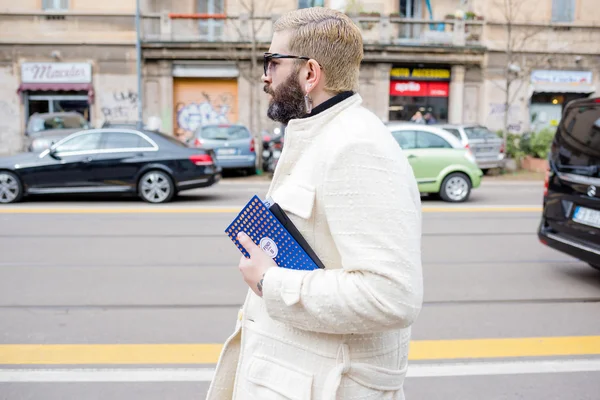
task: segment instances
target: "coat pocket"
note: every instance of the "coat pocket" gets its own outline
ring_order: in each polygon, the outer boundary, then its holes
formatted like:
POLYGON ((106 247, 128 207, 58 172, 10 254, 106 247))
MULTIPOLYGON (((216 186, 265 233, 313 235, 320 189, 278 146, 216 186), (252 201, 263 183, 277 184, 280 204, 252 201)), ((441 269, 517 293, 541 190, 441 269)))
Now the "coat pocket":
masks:
POLYGON ((357 363, 352 365, 346 376, 342 378, 341 388, 337 391, 341 398, 356 400, 400 400, 404 399, 403 386, 406 373, 406 368, 399 370, 395 370, 364 364, 357 363))
POLYGON ((273 199, 278 203, 281 208, 298 216, 304 219, 309 219, 312 215, 315 198, 315 188, 305 184, 300 184, 293 182, 295 183, 284 183, 273 195, 273 199))
POLYGON ((251 360, 247 374, 247 378, 250 384, 245 388, 249 397, 262 400, 310 400, 312 390, 313 376, 306 372, 300 370, 296 367, 283 363, 270 357, 255 355, 251 360))

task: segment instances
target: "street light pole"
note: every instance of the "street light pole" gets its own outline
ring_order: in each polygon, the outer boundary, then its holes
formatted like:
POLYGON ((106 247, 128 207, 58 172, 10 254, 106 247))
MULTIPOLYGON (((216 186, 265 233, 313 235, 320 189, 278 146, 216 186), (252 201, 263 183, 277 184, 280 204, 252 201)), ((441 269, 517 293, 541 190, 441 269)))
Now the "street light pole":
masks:
POLYGON ((141 47, 141 27, 140 18, 141 20, 140 11, 140 0, 136 0, 136 13, 135 17, 136 31, 136 41, 137 83, 137 106, 138 112, 137 121, 141 128, 143 125, 143 104, 142 100, 143 96, 142 79, 142 70, 141 47))

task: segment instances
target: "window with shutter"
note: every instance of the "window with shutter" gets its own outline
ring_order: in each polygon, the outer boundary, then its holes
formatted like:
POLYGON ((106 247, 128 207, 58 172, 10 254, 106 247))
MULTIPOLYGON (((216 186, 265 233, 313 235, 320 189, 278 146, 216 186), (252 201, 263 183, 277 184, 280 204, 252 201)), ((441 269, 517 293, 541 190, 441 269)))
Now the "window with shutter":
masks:
POLYGON ((68 10, 69 8, 69 0, 42 0, 42 9, 44 10, 53 11, 57 11, 68 10))
POLYGON ((553 0, 552 5, 552 22, 573 22, 575 15, 575 0, 553 0))
POLYGON ((313 7, 323 7, 324 5, 324 0, 298 0, 298 7, 299 9, 313 7))
MULTIPOLYGON (((200 19, 198 25, 199 23, 200 40, 214 41, 222 39, 224 34, 224 20, 205 19, 205 20, 200 19)), ((225 13, 224 4, 224 0, 197 0, 197 12, 201 14, 221 14, 225 13)))

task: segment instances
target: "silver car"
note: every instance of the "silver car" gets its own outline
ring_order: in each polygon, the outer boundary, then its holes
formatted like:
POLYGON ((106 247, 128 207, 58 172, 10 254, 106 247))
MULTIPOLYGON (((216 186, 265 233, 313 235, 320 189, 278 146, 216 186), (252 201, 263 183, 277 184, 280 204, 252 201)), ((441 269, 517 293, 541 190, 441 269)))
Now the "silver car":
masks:
POLYGON ((485 173, 487 169, 495 168, 503 168, 505 160, 505 151, 503 143, 503 139, 485 127, 480 125, 457 125, 446 124, 438 126, 449 132, 461 141, 462 145, 471 149, 476 158, 477 164, 485 173))
POLYGON ((248 174, 253 175, 256 171, 256 166, 257 156, 255 146, 255 141, 249 130, 245 126, 237 124, 223 124, 219 125, 207 125, 199 127, 195 133, 194 137, 188 142, 190 146, 200 148, 215 150, 218 165, 225 170, 244 170, 248 174))
POLYGON ((27 124, 25 144, 25 151, 34 152, 41 152, 47 149, 53 144, 59 141, 73 133, 83 130, 92 128, 89 123, 81 114, 74 112, 59 112, 57 113, 37 113, 30 116, 27 124))

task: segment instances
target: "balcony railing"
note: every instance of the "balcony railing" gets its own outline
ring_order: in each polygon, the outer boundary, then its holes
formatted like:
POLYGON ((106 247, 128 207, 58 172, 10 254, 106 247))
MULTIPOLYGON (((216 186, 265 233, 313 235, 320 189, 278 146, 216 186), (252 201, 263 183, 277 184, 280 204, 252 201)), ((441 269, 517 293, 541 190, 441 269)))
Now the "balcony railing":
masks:
MULTIPOLYGON (((210 16, 192 15, 176 15, 164 13, 144 16, 144 41, 181 42, 203 41, 208 42, 251 42, 253 36, 256 42, 269 43, 273 32, 273 24, 278 16, 263 16, 251 18, 247 15, 234 16, 218 15, 210 16)), ((408 19, 398 17, 358 16, 352 18, 362 31, 364 44, 423 46, 481 46, 484 22, 480 21, 408 19)))
POLYGON ((271 40, 275 18, 270 16, 250 18, 248 15, 232 16, 220 15, 204 16, 200 14, 177 14, 161 13, 163 14, 143 15, 143 40, 149 42, 157 41, 166 42, 219 42, 242 43, 255 41, 261 43, 267 43, 271 40))

